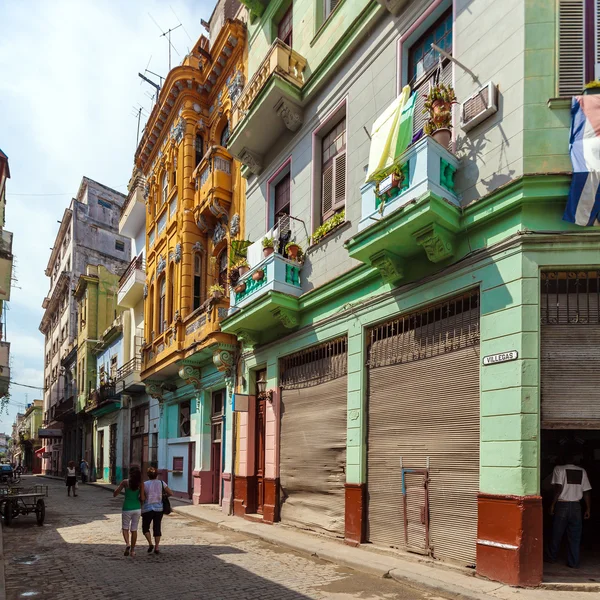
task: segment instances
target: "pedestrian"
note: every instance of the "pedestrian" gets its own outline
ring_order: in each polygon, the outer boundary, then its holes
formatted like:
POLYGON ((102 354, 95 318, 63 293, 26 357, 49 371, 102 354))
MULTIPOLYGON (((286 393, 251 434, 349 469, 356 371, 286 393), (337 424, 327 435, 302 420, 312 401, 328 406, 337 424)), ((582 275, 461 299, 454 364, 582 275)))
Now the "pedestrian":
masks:
POLYGON ((71 494, 71 487, 73 490, 73 495, 77 498, 76 487, 77 480, 76 475, 76 466, 74 461, 70 461, 68 464, 66 480, 66 484, 68 492, 68 496, 72 495, 71 494))
POLYGON ((565 531, 566 531, 568 544, 567 561, 568 567, 578 569, 580 562, 580 546, 583 526, 581 504, 582 497, 586 505, 583 519, 589 519, 591 514, 591 486, 585 469, 576 465, 572 452, 565 452, 562 460, 554 469, 552 477, 552 483, 554 487, 554 495, 550 511, 554 518, 552 536, 548 554, 551 563, 556 560, 565 531))
POLYGON ((83 457, 80 462, 80 466, 81 480, 82 484, 85 484, 87 481, 89 469, 89 466, 87 462, 83 457))
POLYGON ((142 510, 142 531, 149 544, 148 549, 148 553, 160 554, 159 546, 162 535, 161 530, 161 524, 163 516, 163 493, 167 496, 172 496, 173 494, 169 487, 160 480, 157 480, 157 470, 153 467, 149 467, 147 473, 149 480, 144 482, 145 494, 145 501, 142 510), (150 527, 151 523, 153 528, 154 544, 152 542, 152 536, 150 533, 150 527))
POLYGON ((124 499, 122 509, 122 532, 124 540, 126 544, 124 555, 127 556, 135 557, 135 548, 137 540, 137 534, 142 505, 145 500, 145 489, 142 483, 142 477, 140 468, 134 465, 130 467, 129 474, 129 478, 121 482, 113 494, 116 498, 124 489, 124 499))

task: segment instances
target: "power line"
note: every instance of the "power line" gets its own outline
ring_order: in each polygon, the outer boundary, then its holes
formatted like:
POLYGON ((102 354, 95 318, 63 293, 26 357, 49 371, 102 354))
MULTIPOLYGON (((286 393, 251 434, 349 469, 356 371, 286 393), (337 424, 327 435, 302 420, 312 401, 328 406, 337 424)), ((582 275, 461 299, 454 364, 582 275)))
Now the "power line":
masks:
MULTIPOLYGON (((42 197, 53 196, 73 196, 72 191, 67 193, 9 193, 5 194, 9 197, 14 196, 27 196, 31 197, 36 196, 42 197)), ((127 183, 122 184, 115 186, 111 186, 114 188, 123 187, 127 186, 127 183)))
POLYGON ((8 382, 12 385, 34 389, 38 390, 45 391, 44 387, 28 385, 29 384, 22 384, 11 380, 8 382))

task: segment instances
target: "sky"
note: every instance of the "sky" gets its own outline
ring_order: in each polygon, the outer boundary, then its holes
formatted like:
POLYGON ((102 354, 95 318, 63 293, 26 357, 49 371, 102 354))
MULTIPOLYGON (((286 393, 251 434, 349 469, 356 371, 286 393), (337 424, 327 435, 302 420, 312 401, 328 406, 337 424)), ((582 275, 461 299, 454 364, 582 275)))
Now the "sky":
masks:
MULTIPOLYGON (((0 148, 8 155, 11 177, 7 184, 7 204, 5 230, 13 231, 14 277, 11 300, 6 307, 6 340, 11 343, 11 379, 15 382, 36 386, 43 385, 43 338, 38 328, 43 314, 41 304, 49 289, 49 280, 44 273, 63 212, 76 192, 84 175, 124 193, 132 171, 138 121, 133 110, 141 104, 149 114, 153 102, 147 95, 154 90, 137 76, 147 68, 164 77, 168 71, 168 42, 160 33, 183 23, 181 27, 171 33, 173 67, 180 63, 199 36, 206 33, 199 20, 208 21, 217 0, 0 0, 0 148)), ((0 432, 10 433, 17 412, 22 412, 27 402, 43 398, 43 392, 14 385, 10 388, 10 407, 0 417, 0 432)))

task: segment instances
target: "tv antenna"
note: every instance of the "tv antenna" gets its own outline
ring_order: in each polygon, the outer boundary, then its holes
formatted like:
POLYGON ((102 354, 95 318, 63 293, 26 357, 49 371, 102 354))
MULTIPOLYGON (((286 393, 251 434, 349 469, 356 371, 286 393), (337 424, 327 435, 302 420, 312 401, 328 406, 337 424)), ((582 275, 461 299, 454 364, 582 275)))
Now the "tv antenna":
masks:
POLYGON ((171 32, 183 26, 181 23, 174 27, 164 31, 148 11, 149 18, 150 17, 157 27, 161 32, 161 37, 165 37, 168 41, 169 47, 168 45, 169 53, 169 72, 171 69, 171 48, 176 52, 178 56, 181 56, 171 41, 171 32))
POLYGON ((136 148, 139 143, 140 125, 142 114, 147 118, 147 112, 141 104, 138 104, 138 106, 132 106, 132 116, 137 117, 137 127, 136 148))

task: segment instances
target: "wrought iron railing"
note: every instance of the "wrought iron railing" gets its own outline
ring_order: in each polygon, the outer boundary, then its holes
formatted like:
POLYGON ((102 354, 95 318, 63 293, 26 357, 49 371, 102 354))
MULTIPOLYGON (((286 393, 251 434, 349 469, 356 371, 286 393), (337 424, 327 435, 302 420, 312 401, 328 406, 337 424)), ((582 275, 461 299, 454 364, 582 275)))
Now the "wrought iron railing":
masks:
POLYGON ((128 266, 126 270, 121 277, 119 281, 119 288, 121 288, 131 275, 137 270, 145 271, 146 264, 143 256, 139 256, 134 258, 128 266))
POLYGON ((120 367, 117 372, 117 380, 121 380, 136 371, 141 371, 142 364, 141 357, 137 356, 139 357, 135 357, 120 367))

